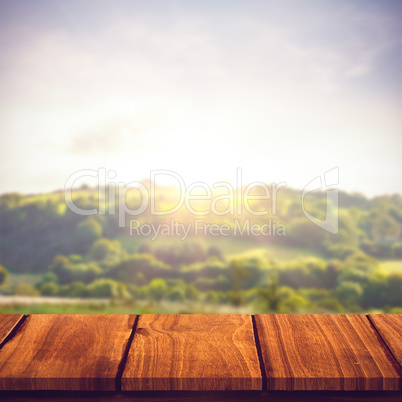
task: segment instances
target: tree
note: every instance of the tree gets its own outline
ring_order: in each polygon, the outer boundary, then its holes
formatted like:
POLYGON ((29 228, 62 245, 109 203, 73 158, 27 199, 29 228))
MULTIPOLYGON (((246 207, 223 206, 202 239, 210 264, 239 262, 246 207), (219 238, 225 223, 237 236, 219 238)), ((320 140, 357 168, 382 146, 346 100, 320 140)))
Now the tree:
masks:
POLYGON ((168 288, 165 280, 161 278, 154 278, 149 284, 147 288, 148 288, 149 297, 153 300, 158 301, 162 300, 166 295, 167 293, 168 288))
POLYGON ((185 295, 186 299, 194 301, 199 299, 200 292, 199 292, 195 286, 190 284, 191 285, 186 286, 185 295))
POLYGON ((221 251, 218 247, 212 246, 208 248, 208 257, 215 257, 222 261, 224 260, 224 258, 221 251))
POLYGON ((88 285, 87 289, 89 297, 102 298, 117 298, 119 295, 119 285, 115 280, 102 278, 96 280, 89 285, 88 285))
POLYGON ((61 284, 68 284, 75 281, 80 281, 86 283, 90 283, 103 272, 96 262, 82 263, 74 264, 67 258, 63 256, 56 256, 53 263, 49 268, 50 271, 57 275, 58 281, 61 284))
POLYGON ((239 290, 240 284, 241 281, 249 276, 249 272, 243 268, 242 263, 238 260, 233 260, 231 263, 233 289, 232 293, 231 302, 234 306, 239 306, 243 303, 243 299, 241 294, 239 290))
POLYGON ((157 259, 154 256, 146 254, 134 254, 128 259, 115 266, 110 272, 109 276, 119 281, 140 285, 141 284, 137 282, 139 277, 138 274, 141 273, 143 278, 147 281, 149 281, 156 277, 167 277, 170 272, 170 267, 157 259))
MULTIPOLYGON (((295 219, 291 223, 288 231, 289 235, 289 238, 295 245, 303 247, 308 247, 317 249, 321 249, 327 237, 327 233, 304 217, 302 218, 295 219)), ((312 215, 316 216, 315 214, 312 215)))
POLYGON ((100 238, 94 242, 89 253, 89 258, 94 259, 99 262, 102 262, 102 266, 109 266, 114 265, 120 262, 124 254, 125 254, 122 249, 121 244, 118 240, 111 240, 104 238, 100 238))
POLYGON ((4 283, 5 283, 9 275, 9 273, 5 267, 0 264, 0 286, 4 283))
POLYGON ((387 295, 387 301, 390 306, 401 307, 402 307, 402 273, 393 273, 388 276, 387 280, 388 284, 387 295))
POLYGON ((381 272, 378 272, 371 276, 368 284, 364 286, 364 289, 362 299, 362 304, 364 308, 373 307, 380 308, 384 307, 387 303, 387 278, 385 274, 381 272))
POLYGON ((218 304, 220 300, 218 292, 211 290, 209 291, 208 291, 205 297, 205 301, 212 304, 218 304))
POLYGON ((304 297, 297 293, 295 293, 289 297, 281 302, 281 311, 292 313, 296 313, 298 312, 302 309, 307 309, 309 305, 309 301, 304 297))
POLYGON ((54 282, 52 282, 48 281, 50 282, 45 282, 41 284, 38 288, 42 295, 45 296, 53 296, 57 295, 59 291, 59 286, 54 282))
POLYGON ((77 249, 82 253, 86 253, 95 240, 101 237, 103 230, 101 224, 96 220, 92 218, 88 218, 78 224, 75 235, 76 245, 77 249))
POLYGON ((340 283, 340 285, 336 288, 335 292, 338 298, 344 306, 350 306, 358 304, 363 293, 362 287, 359 283, 347 281, 340 283))
POLYGON ((25 296, 40 296, 40 292, 36 289, 30 284, 24 283, 20 283, 14 287, 14 295, 25 296))
POLYGON ((339 300, 333 297, 328 297, 326 298, 321 299, 317 302, 317 306, 326 310, 337 313, 341 313, 345 311, 342 305, 339 301, 339 300))
POLYGON ((327 250, 327 254, 332 258, 340 260, 343 260, 357 251, 357 248, 348 244, 345 244, 340 243, 336 244, 332 244, 328 246, 327 250))
POLYGON ((260 296, 262 297, 266 304, 267 308, 267 310, 273 312, 277 312, 279 311, 279 307, 281 300, 281 298, 278 291, 278 279, 277 275, 272 275, 268 286, 267 289, 260 290, 260 296))
POLYGON ((175 287, 168 293, 167 298, 172 301, 183 301, 185 298, 185 293, 184 289, 177 287, 175 287))
POLYGON ((378 215, 374 220, 372 224, 372 236, 374 240, 383 241, 387 241, 397 239, 401 232, 401 226, 395 219, 388 215, 378 215))

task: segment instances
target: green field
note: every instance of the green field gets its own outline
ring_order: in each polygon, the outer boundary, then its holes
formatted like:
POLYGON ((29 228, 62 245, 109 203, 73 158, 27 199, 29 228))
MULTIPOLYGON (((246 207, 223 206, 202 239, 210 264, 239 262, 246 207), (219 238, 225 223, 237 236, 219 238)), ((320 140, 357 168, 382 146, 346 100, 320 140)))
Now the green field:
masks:
POLYGON ((176 302, 164 301, 158 302, 138 301, 124 304, 111 302, 107 304, 102 303, 66 304, 57 303, 53 304, 43 304, 23 305, 19 304, 9 305, 0 305, 0 314, 186 314, 190 313, 213 314, 236 314, 257 313, 263 312, 257 307, 246 306, 236 307, 229 305, 217 305, 212 303, 198 302, 176 302))
MULTIPOLYGON (((252 239, 232 237, 194 237, 187 240, 190 244, 193 240, 205 248, 214 247, 218 248, 227 259, 238 258, 264 258, 275 259, 281 261, 288 261, 303 257, 318 257, 325 258, 322 254, 315 250, 305 248, 291 247, 271 244, 264 242, 259 243, 252 239)), ((156 242, 146 238, 142 239, 135 237, 119 237, 118 239, 126 249, 132 252, 136 252, 141 244, 147 244, 151 249, 162 247, 179 247, 185 243, 176 237, 159 237, 156 242)))

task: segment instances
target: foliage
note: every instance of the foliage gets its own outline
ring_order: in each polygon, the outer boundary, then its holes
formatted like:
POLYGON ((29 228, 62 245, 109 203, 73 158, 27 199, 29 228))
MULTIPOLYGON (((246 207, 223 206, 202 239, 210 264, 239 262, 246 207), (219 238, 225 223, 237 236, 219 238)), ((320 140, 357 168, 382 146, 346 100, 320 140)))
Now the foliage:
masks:
POLYGON ((6 268, 1 265, 0 266, 0 286, 6 281, 9 275, 9 273, 6 269, 6 268))
MULTIPOLYGON (((213 305, 225 305, 235 308, 253 306, 264 311, 290 313, 319 312, 340 312, 379 309, 397 312, 402 306, 402 272, 396 268, 381 269, 385 263, 398 262, 402 257, 402 197, 398 195, 369 198, 356 194, 339 193, 339 232, 333 236, 316 226, 302 214, 299 193, 288 188, 278 201, 278 214, 274 217, 286 225, 287 237, 230 236, 224 239, 205 236, 193 236, 184 241, 160 238, 156 242, 136 236, 129 236, 126 229, 119 227, 116 215, 110 214, 88 216, 80 216, 66 209, 62 192, 28 197, 13 193, 0 196, 0 222, 2 230, 0 241, 0 280, 1 293, 25 296, 52 296, 82 298, 103 298, 133 303, 138 300, 160 303, 166 301, 173 303, 203 303, 213 305), (19 273, 41 275, 41 280, 30 283, 6 281, 9 271, 11 276, 19 273), (287 259, 281 253, 274 254, 275 248, 287 251, 287 259)), ((74 193, 74 203, 85 209, 97 208, 97 193, 90 188, 74 193)), ((326 204, 324 193, 310 194, 305 207, 312 214, 323 219, 326 204)), ((155 224, 166 223, 166 218, 145 213, 140 217, 144 223, 155 224)), ((210 223, 224 223, 233 228, 232 217, 210 215, 206 220, 210 223)), ((194 223, 194 218, 181 209, 176 216, 183 223, 194 223)), ((262 224, 267 217, 243 215, 237 218, 250 219, 253 223, 262 224)), ((160 198, 167 205, 173 205, 169 191, 160 198)), ((139 200, 131 199, 132 206, 139 200)))

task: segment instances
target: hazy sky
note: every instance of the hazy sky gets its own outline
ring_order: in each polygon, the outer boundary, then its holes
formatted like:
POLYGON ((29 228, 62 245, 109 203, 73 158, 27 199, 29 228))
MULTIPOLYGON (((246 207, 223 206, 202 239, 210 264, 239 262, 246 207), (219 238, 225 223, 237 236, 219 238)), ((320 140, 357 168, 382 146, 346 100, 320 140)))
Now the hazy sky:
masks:
POLYGON ((197 180, 212 182, 235 177, 237 167, 242 167, 245 181, 285 182, 294 187, 302 187, 319 174, 338 166, 340 173, 340 188, 369 195, 402 192, 401 168, 402 132, 402 51, 402 1, 379 0, 209 1, 42 1, 0 0, 0 191, 39 192, 62 188, 68 177, 77 170, 103 167, 117 171, 117 180, 128 181, 149 177, 149 170, 169 169, 180 173, 188 184, 197 180))

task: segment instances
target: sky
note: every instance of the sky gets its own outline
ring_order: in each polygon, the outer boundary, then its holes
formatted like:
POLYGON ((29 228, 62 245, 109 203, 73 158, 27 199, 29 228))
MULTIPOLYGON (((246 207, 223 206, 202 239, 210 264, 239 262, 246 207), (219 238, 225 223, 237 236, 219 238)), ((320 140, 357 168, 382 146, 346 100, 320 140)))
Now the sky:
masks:
POLYGON ((116 181, 126 182, 148 178, 153 170, 171 170, 181 175, 187 185, 197 181, 212 183, 224 180, 234 181, 237 168, 241 168, 244 182, 286 182, 289 187, 302 188, 315 177, 334 168, 339 167, 339 189, 369 195, 402 193, 401 167, 402 131, 402 23, 402 2, 398 0, 210 1, 114 1, 60 0, 12 1, 0 0, 0 192, 37 193, 61 189, 72 174, 83 169, 103 168, 117 172, 116 181))

